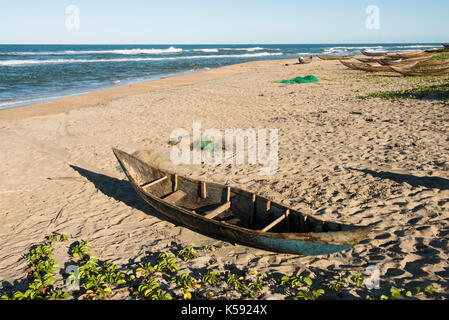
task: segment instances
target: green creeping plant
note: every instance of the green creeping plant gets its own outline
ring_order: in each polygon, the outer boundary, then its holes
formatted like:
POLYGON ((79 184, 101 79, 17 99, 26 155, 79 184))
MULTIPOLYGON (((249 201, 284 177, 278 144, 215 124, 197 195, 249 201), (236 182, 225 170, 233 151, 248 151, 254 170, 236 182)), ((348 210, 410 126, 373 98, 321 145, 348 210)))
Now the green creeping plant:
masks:
POLYGON ((163 253, 158 256, 157 260, 157 264, 154 266, 154 270, 157 271, 166 273, 170 273, 175 271, 179 269, 179 266, 174 262, 175 258, 174 254, 168 253, 170 254, 163 253))
POLYGON ((410 99, 421 99, 431 95, 434 95, 442 99, 449 99, 449 86, 446 84, 438 84, 436 85, 424 86, 411 89, 395 91, 383 92, 378 92, 369 94, 365 96, 359 96, 358 99, 365 100, 373 98, 379 98, 387 100, 403 98, 410 99))
POLYGON ((184 288, 191 288, 195 286, 196 282, 196 280, 188 274, 184 272, 179 276, 176 276, 172 278, 171 282, 174 283, 176 283, 177 287, 184 288))
POLYGON ((351 275, 351 280, 355 283, 357 287, 361 287, 363 285, 364 279, 365 277, 361 274, 356 274, 358 273, 351 275))
POLYGON ((54 234, 46 238, 51 242, 65 241, 68 240, 68 236, 64 234, 61 234, 58 233, 54 234))
POLYGON ((312 290, 305 291, 307 290, 299 291, 296 296, 296 297, 305 300, 318 300, 320 296, 321 296, 324 294, 324 290, 322 289, 317 289, 319 290, 311 291, 312 290))
POLYGON ((426 294, 430 295, 434 295, 435 293, 434 289, 432 285, 431 285, 427 287, 426 287, 424 291, 426 294))
POLYGON ((64 292, 60 289, 56 289, 53 293, 49 298, 49 300, 65 300, 69 298, 71 296, 68 293, 64 292))
POLYGON ((136 273, 139 274, 143 275, 145 278, 154 272, 154 267, 152 267, 150 262, 147 263, 143 264, 142 267, 140 267, 136 269, 136 273))
POLYGON ((281 285, 286 287, 293 288, 293 287, 301 285, 302 286, 310 286, 313 284, 312 280, 308 277, 298 276, 300 277, 293 276, 291 277, 285 276, 281 278, 281 285))
MULTIPOLYGON (((56 299, 66 299, 69 295, 60 289, 54 289, 54 282, 55 278, 54 275, 55 269, 59 267, 57 263, 53 258, 51 253, 52 241, 49 241, 30 250, 30 252, 27 256, 27 264, 29 267, 28 274, 30 279, 30 283, 28 287, 25 291, 17 291, 13 293, 12 300, 33 300, 56 299)), ((5 295, 0 298, 3 300, 10 300, 8 296, 5 295)))
POLYGON ((219 280, 222 276, 223 275, 219 272, 216 272, 210 271, 202 278, 202 282, 204 283, 208 283, 210 285, 215 286, 219 280))
POLYGON ((195 244, 192 243, 178 252, 177 256, 184 261, 188 261, 192 259, 197 258, 199 255, 194 249, 195 244))
POLYGON ((392 288, 390 291, 390 295, 392 299, 394 299, 399 300, 404 299, 404 298, 399 290, 395 289, 392 288))
POLYGON ((159 289, 160 286, 157 280, 153 279, 149 280, 145 279, 139 284, 137 291, 134 291, 133 294, 137 300, 171 300, 172 298, 170 294, 169 294, 165 291, 159 289))
POLYGON ((241 287, 241 283, 238 280, 238 276, 235 274, 229 273, 227 278, 227 282, 228 286, 233 287, 231 288, 237 289, 241 287))
POLYGON ((172 299, 171 295, 167 292, 163 290, 159 290, 154 294, 152 296, 152 300, 172 300, 172 299))
POLYGON ((345 282, 344 283, 343 275, 340 275, 338 280, 334 282, 333 282, 329 285, 329 289, 333 291, 340 291, 341 287, 343 286, 345 282))
MULTIPOLYGON (((243 294, 245 295, 249 295, 250 297, 255 298, 263 289, 262 281, 261 277, 257 276, 255 281, 250 283, 248 286, 248 290, 245 290, 243 294)), ((263 274, 262 277, 264 276, 263 274)))
POLYGON ((91 245, 89 242, 90 241, 82 241, 84 240, 77 242, 76 244, 70 251, 71 256, 74 258, 88 259, 90 257, 90 253, 91 245))
POLYGON ((102 299, 113 292, 110 286, 118 286, 126 283, 125 274, 115 270, 116 269, 116 265, 108 261, 100 261, 96 258, 91 258, 88 260, 81 260, 79 267, 79 278, 81 283, 85 285, 87 299, 94 299, 98 298, 102 299))

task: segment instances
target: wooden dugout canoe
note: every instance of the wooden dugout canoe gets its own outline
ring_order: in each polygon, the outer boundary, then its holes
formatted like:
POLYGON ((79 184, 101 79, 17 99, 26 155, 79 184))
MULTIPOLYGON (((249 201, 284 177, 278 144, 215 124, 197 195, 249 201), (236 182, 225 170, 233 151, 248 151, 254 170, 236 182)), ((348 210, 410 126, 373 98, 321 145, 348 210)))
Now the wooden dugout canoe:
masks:
POLYGON ((359 63, 343 61, 340 61, 342 64, 351 69, 355 70, 371 72, 394 72, 388 67, 390 66, 372 65, 364 63, 359 63))
POLYGON ((328 55, 318 55, 316 56, 322 60, 346 60, 351 59, 354 57, 352 56, 346 56, 328 55))
POLYGON ((426 53, 438 53, 449 52, 449 47, 443 47, 445 48, 441 48, 435 49, 425 50, 426 53))
POLYGON ((432 59, 433 55, 427 55, 429 56, 411 58, 407 59, 390 60, 388 59, 376 59, 376 63, 377 62, 382 65, 405 65, 418 62, 427 61, 431 59, 432 59))
POLYGON ((424 51, 411 51, 409 52, 400 52, 390 53, 386 55, 389 57, 391 57, 405 59, 419 57, 427 56, 429 54, 424 51))
POLYGON ((449 59, 444 59, 446 60, 437 60, 421 61, 417 63, 414 67, 425 67, 440 66, 444 66, 449 64, 449 59))
POLYGON ((215 237, 270 251, 303 255, 324 255, 349 249, 365 238, 374 226, 360 227, 331 222, 322 221, 243 190, 214 183, 208 183, 183 177, 176 174, 161 170, 143 162, 135 157, 117 149, 113 149, 114 154, 127 177, 138 194, 152 207, 171 220, 202 233, 215 237))
POLYGON ((309 58, 299 57, 299 59, 298 59, 300 64, 308 64, 312 62, 312 57, 309 58))
POLYGON ((377 57, 384 56, 388 53, 386 52, 370 52, 363 50, 361 50, 361 53, 366 56, 373 57, 377 57))
POLYGON ((358 70, 360 69, 356 68, 353 62, 340 60, 340 63, 349 68, 354 70, 358 70))
POLYGON ((402 59, 400 58, 399 58, 383 56, 384 57, 380 57, 360 58, 354 58, 360 62, 365 63, 375 63, 379 61, 379 60, 386 61, 397 61, 402 59))
POLYGON ((428 70, 414 70, 402 68, 394 66, 389 66, 392 70, 405 76, 439 76, 449 74, 449 67, 444 68, 440 69, 428 70))

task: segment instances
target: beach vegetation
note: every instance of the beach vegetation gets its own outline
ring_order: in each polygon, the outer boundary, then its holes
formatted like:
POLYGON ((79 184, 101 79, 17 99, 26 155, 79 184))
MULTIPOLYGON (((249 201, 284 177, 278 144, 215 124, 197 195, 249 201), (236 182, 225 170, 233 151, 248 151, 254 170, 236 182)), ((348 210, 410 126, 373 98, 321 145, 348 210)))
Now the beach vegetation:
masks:
POLYGON ((138 300, 170 300, 172 299, 171 295, 167 292, 161 289, 159 282, 155 279, 143 279, 138 286, 137 290, 133 292, 134 297, 138 300))
POLYGON ((229 273, 228 274, 226 284, 227 282, 228 286, 236 290, 240 288, 241 286, 240 280, 237 274, 229 273))
POLYGON ((330 290, 338 292, 339 291, 340 291, 345 282, 343 276, 344 275, 339 275, 339 279, 336 281, 330 283, 329 288, 330 290))
POLYGON ((287 276, 283 276, 281 279, 281 285, 287 287, 292 288, 296 286, 310 286, 312 285, 312 281, 309 277, 299 276, 300 277, 293 276, 291 277, 287 276))
POLYGON ((192 243, 182 249, 178 252, 177 256, 184 261, 188 261, 196 258, 200 255, 195 251, 195 244, 192 243))
POLYGON ((219 272, 209 271, 202 279, 202 283, 206 284, 206 283, 212 286, 214 286, 221 280, 222 276, 223 275, 219 272))
POLYGON ((365 276, 359 273, 355 273, 351 275, 351 280, 357 287, 361 287, 363 284, 365 277, 365 276))
MULTIPOLYGON (((23 291, 17 291, 12 294, 12 300, 60 300, 69 298, 70 295, 60 289, 55 288, 55 274, 59 266, 53 258, 52 251, 53 240, 46 239, 50 241, 43 244, 38 245, 31 249, 27 257, 27 264, 28 268, 27 272, 29 286, 23 291)), ((3 300, 9 300, 10 296, 4 295, 0 298, 3 300)))
POLYGON ((260 276, 256 276, 256 278, 253 282, 249 283, 246 290, 244 290, 243 294, 252 298, 256 298, 260 295, 263 290, 262 278, 265 276, 264 274, 260 276))
MULTIPOLYGON (((446 53, 440 53, 435 55, 430 59, 433 60, 444 60, 448 59, 449 59, 449 55, 449 53, 445 52, 446 53)), ((448 64, 449 62, 449 60, 448 60, 448 64)))
POLYGON ((374 98, 378 98, 386 100, 403 99, 429 99, 427 98, 445 100, 449 101, 449 86, 446 82, 445 84, 438 84, 427 86, 422 86, 410 89, 394 91, 380 92, 371 93, 367 95, 359 96, 359 99, 366 100, 374 98))
MULTIPOLYGON (((54 244, 59 241, 66 241, 68 237, 61 234, 55 234, 46 238, 46 242, 32 247, 26 256, 28 268, 28 287, 24 290, 0 294, 0 300, 60 300, 74 298, 89 300, 109 299, 120 289, 128 289, 131 297, 138 300, 145 300, 198 299, 229 299, 240 298, 259 299, 262 295, 265 283, 272 287, 276 283, 267 279, 267 275, 249 267, 232 272, 209 271, 199 279, 194 276, 195 271, 176 273, 179 268, 179 264, 187 263, 192 259, 198 257, 200 253, 194 252, 194 244, 189 244, 175 255, 171 253, 159 253, 153 265, 149 262, 142 264, 135 269, 131 269, 131 274, 117 270, 117 265, 109 261, 103 261, 90 255, 91 247, 89 241, 77 241, 70 246, 69 253, 75 261, 79 273, 71 272, 65 279, 65 284, 74 283, 77 279, 79 286, 74 293, 65 292, 63 287, 56 287, 56 277, 59 266, 53 257, 52 250, 54 244)), ((385 288, 375 296, 368 295, 367 291, 362 288, 364 283, 365 275, 358 273, 354 273, 346 280, 344 274, 339 274, 338 279, 327 285, 327 290, 339 292, 346 286, 346 282, 351 283, 358 289, 356 293, 368 300, 392 300, 415 299, 435 297, 437 293, 434 285, 427 285, 424 290, 419 286, 415 286, 410 289, 385 288)), ((311 278, 302 275, 294 276, 283 275, 278 284, 286 288, 286 294, 301 300, 318 300, 326 297, 326 288, 314 284, 311 278)), ((321 278, 319 283, 323 284, 327 281, 321 278)), ((356 299, 355 293, 347 291, 356 299)))
POLYGON ((83 259, 90 257, 90 253, 91 245, 89 242, 90 241, 85 241, 81 240, 83 241, 76 242, 72 247, 70 251, 70 255, 74 258, 78 258, 83 259))
POLYGON ((51 242, 59 242, 66 241, 68 240, 68 236, 64 234, 54 233, 56 234, 51 235, 47 237, 47 240, 51 242))
POLYGON ((157 262, 153 269, 154 269, 154 271, 166 273, 171 273, 179 269, 179 265, 175 262, 175 255, 171 253, 162 253, 157 257, 157 262))
POLYGON ((314 290, 310 290, 300 290, 296 295, 296 297, 301 299, 304 300, 317 300, 323 295, 325 291, 322 289, 314 290))
POLYGON ((188 274, 184 272, 178 276, 174 276, 171 281, 172 283, 176 283, 177 287, 182 288, 192 288, 196 285, 196 281, 193 277, 188 274))

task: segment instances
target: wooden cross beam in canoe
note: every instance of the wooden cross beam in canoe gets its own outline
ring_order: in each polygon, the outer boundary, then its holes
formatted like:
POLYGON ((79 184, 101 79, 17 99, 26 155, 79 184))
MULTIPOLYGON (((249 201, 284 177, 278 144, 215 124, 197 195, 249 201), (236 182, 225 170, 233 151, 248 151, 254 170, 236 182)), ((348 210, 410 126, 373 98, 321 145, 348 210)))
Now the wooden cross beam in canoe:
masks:
POLYGON ((145 183, 139 186, 142 188, 147 188, 159 183, 168 179, 168 176, 164 176, 164 177, 159 178, 155 180, 145 183))
POLYGON ((290 213, 290 209, 286 209, 286 212, 281 216, 267 226, 261 230, 259 231, 264 232, 266 232, 270 230, 281 222, 285 220, 285 219, 289 217, 290 213))
POLYGON ((179 201, 187 195, 188 194, 181 190, 178 190, 163 198, 164 201, 174 204, 179 201))
POLYGON ((226 202, 215 209, 210 211, 207 211, 204 216, 205 218, 212 219, 216 217, 225 211, 229 209, 230 209, 231 204, 230 202, 226 202))

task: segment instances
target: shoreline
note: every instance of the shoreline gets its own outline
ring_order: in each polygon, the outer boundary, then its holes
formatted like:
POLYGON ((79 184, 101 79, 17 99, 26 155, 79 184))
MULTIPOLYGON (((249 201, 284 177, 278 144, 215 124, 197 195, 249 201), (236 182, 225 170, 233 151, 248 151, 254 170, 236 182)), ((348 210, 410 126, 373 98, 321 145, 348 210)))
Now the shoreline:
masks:
POLYGON ((101 87, 89 89, 87 88, 81 91, 72 93, 62 94, 58 96, 37 98, 22 102, 16 102, 15 104, 4 106, 0 106, 0 112, 4 110, 31 106, 72 97, 90 93, 101 90, 110 89, 128 85, 132 84, 136 84, 151 81, 158 80, 170 77, 174 77, 180 75, 194 73, 204 71, 206 70, 202 69, 200 70, 179 72, 167 74, 156 75, 143 80, 138 80, 138 78, 133 80, 119 81, 119 83, 112 85, 106 85, 101 87))
POLYGON ((151 80, 145 80, 141 82, 133 82, 128 84, 95 90, 84 93, 72 95, 52 100, 3 109, 0 109, 0 120, 14 120, 31 117, 60 113, 66 113, 72 110, 83 108, 91 107, 106 103, 132 95, 136 95, 157 90, 173 88, 181 86, 189 85, 204 81, 214 80, 223 77, 234 75, 245 71, 243 68, 251 66, 258 66, 276 64, 283 61, 298 60, 296 59, 276 59, 274 60, 266 60, 245 62, 216 68, 207 70, 202 70, 166 76, 151 80), (169 80, 173 80, 172 84, 169 80))

